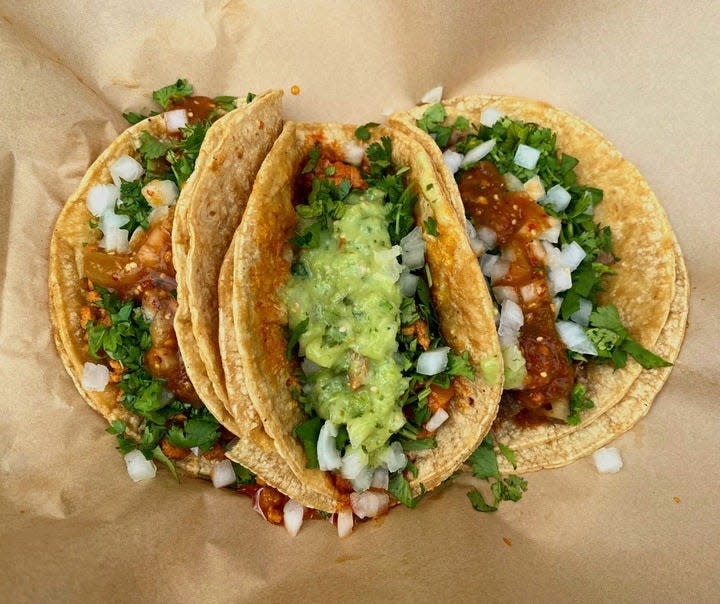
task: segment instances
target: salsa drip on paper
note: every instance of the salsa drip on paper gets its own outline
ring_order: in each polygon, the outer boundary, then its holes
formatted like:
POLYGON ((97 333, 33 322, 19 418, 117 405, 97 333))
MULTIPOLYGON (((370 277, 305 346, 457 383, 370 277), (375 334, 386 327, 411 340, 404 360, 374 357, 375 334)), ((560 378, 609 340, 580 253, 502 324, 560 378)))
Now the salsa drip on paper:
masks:
POLYGON ((582 411, 594 407, 580 378, 585 363, 608 363, 617 369, 625 366, 628 354, 647 369, 670 365, 631 339, 614 305, 599 306, 598 296, 606 279, 613 274, 614 257, 610 227, 597 224, 593 219, 594 207, 603 200, 602 190, 578 184, 575 171, 578 160, 556 150, 556 136, 549 128, 508 118, 491 107, 476 125, 460 115, 450 124, 442 102, 430 106, 416 125, 430 134, 444 153, 445 163, 453 170, 469 222, 468 231, 480 248, 481 263, 500 311, 499 331, 506 369, 501 420, 510 417, 519 425, 557 420, 579 425, 582 411))

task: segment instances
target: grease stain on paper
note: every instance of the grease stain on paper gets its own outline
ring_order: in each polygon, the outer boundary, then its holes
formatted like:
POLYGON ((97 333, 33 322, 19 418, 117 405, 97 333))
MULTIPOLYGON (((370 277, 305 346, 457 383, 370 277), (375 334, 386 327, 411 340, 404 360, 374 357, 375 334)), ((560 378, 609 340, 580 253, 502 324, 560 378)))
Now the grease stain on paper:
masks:
POLYGON ((510 547, 512 546, 512 542, 510 538, 506 537, 503 537, 502 539, 505 544, 510 547))
POLYGON ((294 96, 296 96, 300 94, 301 90, 299 86, 297 85, 293 85, 290 89, 290 93, 294 96))

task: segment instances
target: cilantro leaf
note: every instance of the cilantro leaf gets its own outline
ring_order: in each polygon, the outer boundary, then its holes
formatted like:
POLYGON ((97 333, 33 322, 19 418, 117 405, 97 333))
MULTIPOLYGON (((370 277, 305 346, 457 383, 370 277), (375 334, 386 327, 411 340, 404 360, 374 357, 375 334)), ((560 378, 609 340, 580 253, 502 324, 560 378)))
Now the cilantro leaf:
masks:
POLYGON ((150 116, 134 112, 124 112, 122 115, 127 122, 132 125, 136 124, 150 116))
POLYGON ((632 339, 628 338, 622 343, 622 350, 628 353, 645 369, 651 369, 672 366, 672 363, 665 360, 646 349, 632 339))
POLYGON ((236 477, 238 485, 251 484, 255 482, 255 475, 250 470, 239 464, 233 461, 232 464, 236 477))
POLYGON ((498 510, 497 506, 493 506, 486 503, 481 493, 475 488, 470 491, 466 493, 473 507, 476 511, 485 512, 493 512, 498 510))
POLYGON ((374 122, 369 122, 365 124, 360 126, 355 130, 354 135, 357 139, 364 141, 368 141, 371 135, 370 130, 380 125, 374 122))
POLYGON ((310 469, 319 467, 317 452, 317 443, 320 431, 324 422, 321 417, 315 416, 295 426, 293 430, 293 436, 300 440, 306 453, 307 461, 306 467, 310 469))
POLYGON ((161 463, 165 465, 174 477, 176 481, 179 481, 179 477, 176 470, 175 466, 172 461, 168 458, 159 446, 156 446, 152 451, 152 457, 161 463))
POLYGON ((576 383, 573 388, 569 404, 569 414, 566 420, 567 424, 572 425, 579 425, 581 412, 590 409, 594 407, 594 402, 586 396, 586 390, 585 386, 579 383, 576 383))
POLYGON ((147 131, 141 132, 139 137, 141 144, 138 148, 139 153, 144 157, 148 159, 157 159, 164 156, 170 148, 169 144, 161 141, 147 131))
POLYGON ((424 223, 424 228, 427 233, 432 236, 437 236, 438 234, 437 227, 437 223, 434 217, 430 216, 424 223))
POLYGON ((302 321, 292 330, 288 341, 286 353, 287 358, 290 359, 294 356, 294 350, 299 341, 300 337, 304 334, 308 327, 309 323, 309 317, 307 317, 302 321))
POLYGON ((527 481, 520 477, 515 475, 511 475, 496 482, 491 485, 491 490, 495 498, 495 506, 501 501, 510 501, 517 502, 522 498, 522 494, 527 490, 527 481))
POLYGON ((228 112, 233 110, 237 108, 237 96, 229 96, 219 96, 214 98, 213 100, 218 107, 223 110, 228 112))
POLYGON ((175 83, 161 88, 153 92, 152 97, 162 108, 167 110, 172 104, 174 100, 180 99, 188 96, 193 93, 193 86, 185 79, 178 79, 175 83))
POLYGON ((499 471, 493 445, 493 439, 491 435, 487 435, 475 451, 469 457, 466 462, 471 468, 473 476, 481 479, 498 478, 500 477, 499 471))
POLYGON ((256 93, 248 92, 246 96, 246 103, 248 104, 252 102, 256 97, 258 95, 254 94, 256 93))
POLYGON ((425 489, 423 485, 421 485, 421 491, 418 496, 413 498, 411 490, 408 482, 401 472, 397 472, 390 478, 387 491, 390 494, 401 503, 407 507, 412 509, 415 508, 425 493, 425 489))
POLYGON ((193 447, 198 447, 203 451, 210 451, 219 438, 219 424, 209 413, 206 417, 196 418, 192 418, 187 421, 184 426, 172 425, 168 431, 167 436, 169 442, 178 448, 189 449, 193 447))

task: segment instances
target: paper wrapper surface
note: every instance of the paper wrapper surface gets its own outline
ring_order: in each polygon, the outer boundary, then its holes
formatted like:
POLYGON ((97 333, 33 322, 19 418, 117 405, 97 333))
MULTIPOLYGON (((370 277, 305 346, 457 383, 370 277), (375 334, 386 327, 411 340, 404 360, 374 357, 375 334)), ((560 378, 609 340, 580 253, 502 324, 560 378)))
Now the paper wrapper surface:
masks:
POLYGON ((455 2, 276 3, 240 2, 67 3, 51 1, 0 4, 0 449, 0 592, 6 601, 436 601, 440 599, 507 601, 717 601, 720 527, 717 491, 720 366, 718 362, 718 160, 718 6, 710 2, 455 2), (190 478, 176 482, 163 470, 150 483, 132 484, 103 420, 82 403, 54 350, 47 309, 47 256, 53 220, 91 162, 124 126, 120 112, 150 108, 149 91, 186 76, 201 94, 245 94, 248 90, 285 89, 285 114, 290 119, 365 122, 414 104, 427 89, 443 84, 446 97, 469 93, 503 93, 542 99, 578 114, 602 131, 641 171, 665 206, 685 256, 691 279, 689 329, 677 364, 650 412, 634 430, 616 440, 626 465, 618 475, 600 475, 587 458, 563 469, 531 474, 524 499, 491 515, 473 512, 465 495, 473 480, 465 475, 426 498, 415 511, 399 509, 379 521, 367 522, 341 541, 327 522, 308 522, 295 539, 255 515, 248 499, 190 478))

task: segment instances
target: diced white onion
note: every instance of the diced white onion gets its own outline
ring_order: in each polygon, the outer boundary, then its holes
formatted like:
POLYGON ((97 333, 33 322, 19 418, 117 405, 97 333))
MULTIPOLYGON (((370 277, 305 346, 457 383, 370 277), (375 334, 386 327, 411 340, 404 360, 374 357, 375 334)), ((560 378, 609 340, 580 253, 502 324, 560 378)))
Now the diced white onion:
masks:
POLYGON ((505 277, 510 269, 510 261, 505 258, 499 257, 497 261, 489 268, 491 281, 493 283, 505 277))
POLYGON ((476 257, 480 257, 485 251, 485 245, 479 238, 476 230, 470 220, 466 219, 465 223, 466 231, 471 248, 476 257))
POLYGON ((215 488, 220 488, 228 486, 232 484, 236 481, 236 476, 233 468, 232 463, 229 459, 225 459, 213 466, 210 472, 212 483, 215 488))
POLYGON ((195 446, 190 448, 191 452, 197 457, 198 457, 201 455, 201 451, 199 447, 195 446))
POLYGON ((360 166, 365 154, 365 148, 353 141, 348 141, 343 146, 344 158, 347 163, 356 166, 360 166))
MULTIPOLYGON (((378 267, 380 273, 388 277, 395 283, 399 278, 403 269, 399 262, 398 263, 397 258, 402 252, 401 248, 398 244, 388 249, 376 251, 374 253, 374 259, 378 267)), ((424 255, 423 257, 423 265, 424 263, 424 255)))
POLYGON ((416 291, 419 278, 418 276, 413 274, 406 270, 403 270, 400 275, 398 282, 399 289, 401 294, 406 297, 413 297, 416 291))
POLYGON ((501 346, 507 346, 517 341, 520 328, 524 323, 524 316, 521 308, 517 303, 509 299, 502 301, 498 331, 498 335, 500 340, 501 346))
POLYGON ((171 206, 175 204, 179 195, 179 190, 176 184, 170 180, 159 180, 155 179, 146 184, 141 190, 142 195, 151 207, 167 206, 171 206))
POLYGON ((164 112, 163 115, 168 133, 175 133, 186 126, 188 122, 188 118, 187 111, 182 108, 180 109, 176 109, 164 112))
POLYGON ((524 286, 520 287, 520 296, 522 297, 523 301, 529 303, 534 301, 538 296, 536 284, 531 282, 524 286))
POLYGON ((386 465, 389 472, 391 473, 403 469, 407 464, 407 459, 400 443, 394 440, 388 447, 382 457, 382 462, 386 465))
POLYGON ((550 295, 553 296, 559 293, 567 290, 572 287, 572 279, 570 270, 566 266, 555 265, 557 266, 552 266, 548 272, 548 280, 550 284, 550 295))
POLYGON ((291 536, 295 537, 298 533, 303 523, 305 508, 300 503, 290 498, 283 507, 283 522, 286 529, 291 536))
POLYGON ((496 139, 490 139, 483 142, 466 153, 461 163, 461 167, 465 167, 478 161, 485 157, 494 147, 496 143, 496 139))
POLYGON ((452 150, 448 149, 443 154, 443 159, 445 164, 452 173, 455 174, 461 166, 464 156, 461 154, 452 150))
POLYGON ((619 449, 612 447, 603 447, 593 453, 593 460, 599 473, 617 473, 623 466, 623 461, 619 449))
POLYGON ((508 191, 515 192, 524 191, 524 186, 522 182, 518 177, 511 173, 508 172, 503 175, 504 182, 506 187, 508 191))
POLYGON ((476 230, 478 238, 484 243, 487 249, 492 249, 496 246, 497 240, 497 235, 495 231, 488 227, 482 226, 476 230))
POLYGON ((429 432, 435 432, 449 417, 448 413, 445 409, 441 408, 434 413, 425 425, 425 429, 429 432))
POLYGON ((531 170, 536 167, 540 154, 539 150, 524 144, 519 144, 514 157, 514 163, 526 169, 531 170))
POLYGON ((115 214, 112 209, 108 209, 101 217, 99 223, 99 228, 103 230, 107 227, 113 228, 114 227, 122 227, 130 221, 130 217, 126 215, 120 214, 115 214))
POLYGON ((566 209, 571 200, 571 195, 565 188, 558 184, 552 187, 547 191, 545 199, 543 203, 553 208, 555 211, 560 212, 566 209))
POLYGON ((128 473, 132 480, 136 482, 147 480, 155 477, 157 469, 153 461, 146 459, 142 452, 136 449, 127 453, 124 457, 128 473))
POLYGON ((545 260, 546 256, 546 252, 541 241, 539 240, 533 240, 530 244, 529 248, 533 255, 539 260, 545 260))
POLYGON ((98 392, 103 391, 109 382, 109 369, 105 365, 86 362, 83 367, 83 372, 81 381, 82 385, 85 390, 98 392))
POLYGON ((371 485, 372 488, 387 490, 389 483, 389 472, 387 467, 382 466, 375 469, 372 480, 371 485))
POLYGON ((350 493, 350 500, 352 508, 355 515, 362 519, 376 517, 387 511, 389 504, 389 495, 386 493, 382 493, 371 491, 366 491, 362 493, 350 493))
POLYGON ((562 245, 560 263, 568 268, 571 272, 578 268, 578 267, 587 254, 582 247, 577 242, 573 241, 571 243, 562 245))
POLYGON ((586 328, 589 324, 589 317, 592 311, 593 306, 591 301, 584 298, 580 298, 579 303, 579 309, 570 315, 570 320, 586 328))
POLYGON ((529 197, 535 201, 542 199, 545 195, 545 190, 542 182, 538 176, 536 175, 525 182, 523 186, 523 190, 527 193, 529 197))
POLYGON ((492 288, 492 292, 495 299, 500 305, 506 300, 511 300, 516 303, 520 302, 515 288, 511 286, 497 286, 492 288))
POLYGON ((126 253, 129 248, 129 234, 127 230, 119 228, 118 222, 127 223, 130 217, 122 215, 116 215, 110 211, 106 211, 101 218, 99 226, 104 235, 103 239, 99 243, 100 247, 108 251, 116 251, 120 253, 126 253))
POLYGON ((122 155, 109 167, 110 174, 114 184, 119 188, 123 180, 128 182, 137 180, 143 175, 144 171, 142 165, 135 159, 127 155, 122 155))
POLYGON ((402 264, 410 270, 414 270, 423 267, 425 263, 425 244, 420 227, 416 227, 400 240, 400 244, 402 251, 402 264))
POLYGON ((418 374, 427 375, 435 375, 444 371, 448 363, 448 359, 449 347, 441 347, 434 350, 424 352, 418 357, 416 370, 418 374))
POLYGON ((354 520, 352 509, 344 509, 337 513, 337 521, 338 538, 344 538, 352 533, 354 520))
POLYGON ((371 487, 373 476, 373 470, 368 467, 364 467, 358 475, 353 479, 351 479, 351 483, 354 491, 359 493, 365 491, 371 487))
POLYGON ((504 116, 504 114, 494 107, 488 107, 482 110, 479 120, 481 124, 488 127, 492 127, 496 122, 504 116))
POLYGON ((335 470, 340 468, 342 464, 339 452, 337 451, 335 439, 338 433, 338 428, 331 421, 325 421, 320 430, 317 443, 317 452, 319 468, 324 471, 335 470))
POLYGON ((548 217, 550 225, 548 229, 543 232, 539 234, 538 238, 543 241, 548 241, 554 243, 558 242, 561 229, 561 223, 559 219, 555 217, 548 217))
POLYGON ((443 86, 438 86, 429 90, 423 95, 421 99, 421 103, 437 103, 441 101, 443 92, 443 86))
POLYGON ((86 203, 87 208, 93 216, 98 217, 102 215, 105 211, 114 209, 115 203, 119 197, 119 188, 112 184, 99 184, 93 186, 89 191, 86 203))
MULTIPOLYGON (((153 208, 148 216, 148 224, 153 225, 164 220, 167 216, 169 212, 169 206, 159 206, 153 208)), ((133 232, 133 237, 135 234, 133 232)))
POLYGON ((359 476, 362 471, 367 467, 368 461, 367 454, 360 449, 349 449, 342 458, 341 463, 341 474, 344 478, 352 480, 359 476))
POLYGON ((589 339, 582 327, 570 321, 557 321, 555 325, 559 336, 569 350, 582 354, 597 355, 597 350, 594 345, 589 339))
POLYGON ((552 300, 552 304, 554 312, 555 317, 557 320, 563 300, 561 297, 553 297, 552 300))
POLYGON ((492 268, 496 262, 500 259, 500 256, 492 254, 486 253, 481 256, 480 261, 481 270, 483 274, 487 277, 491 277, 491 272, 492 268))

